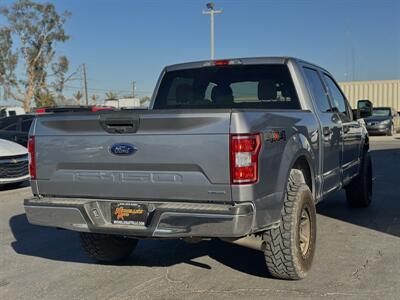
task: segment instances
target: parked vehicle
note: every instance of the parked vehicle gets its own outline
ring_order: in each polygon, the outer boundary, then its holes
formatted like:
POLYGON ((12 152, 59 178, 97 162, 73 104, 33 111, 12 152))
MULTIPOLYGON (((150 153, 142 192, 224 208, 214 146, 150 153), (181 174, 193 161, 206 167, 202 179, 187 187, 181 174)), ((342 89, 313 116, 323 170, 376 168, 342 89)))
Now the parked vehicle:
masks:
POLYGON ((1 107, 0 110, 0 118, 8 117, 12 116, 21 115, 25 114, 25 112, 23 108, 21 107, 1 107))
POLYGON ((114 107, 104 106, 59 106, 55 107, 51 107, 37 108, 35 111, 36 114, 51 113, 65 113, 84 112, 94 112, 106 110, 115 110, 115 108, 114 107))
POLYGON ((369 134, 383 134, 391 136, 395 134, 400 131, 400 118, 395 109, 390 107, 374 107, 373 110, 372 116, 364 119, 369 134))
POLYGON ((23 183, 29 179, 28 162, 28 152, 26 148, 20 145, 10 141, 0 139, 0 185, 11 184, 15 185, 23 183))
POLYGON ((15 142, 27 148, 29 130, 32 122, 36 115, 30 114, 25 114, 23 115, 18 115, 0 119, 0 138, 15 142))
POLYGON ((353 118, 351 108, 335 80, 329 72, 313 64, 293 58, 251 58, 195 62, 170 66, 165 68, 156 87, 150 110, 125 111, 69 116, 54 115, 38 116, 30 132, 29 149, 32 158, 30 166, 33 197, 25 200, 25 210, 30 223, 79 231, 83 247, 91 258, 101 261, 117 261, 128 257, 141 238, 179 238, 196 241, 206 238, 214 238, 263 251, 268 272, 279 278, 296 279, 304 278, 311 268, 316 242, 316 204, 338 189, 345 188, 348 202, 353 207, 368 207, 372 198, 372 167, 369 152, 369 138, 365 127, 353 118))
POLYGON ((115 109, 110 107, 86 106, 67 106, 65 107, 41 108, 36 109, 35 112, 36 114, 30 114, 18 115, 4 118, 0 118, 0 138, 12 141, 17 143, 27 148, 28 141, 28 137, 30 126, 37 114, 52 113, 62 113, 66 114, 84 112, 88 112, 109 111, 115 109))

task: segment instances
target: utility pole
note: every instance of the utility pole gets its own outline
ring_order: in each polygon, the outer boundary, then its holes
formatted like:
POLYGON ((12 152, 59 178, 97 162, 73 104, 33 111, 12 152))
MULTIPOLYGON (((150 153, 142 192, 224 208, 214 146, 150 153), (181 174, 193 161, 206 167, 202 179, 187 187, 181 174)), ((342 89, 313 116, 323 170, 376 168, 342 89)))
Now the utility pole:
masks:
POLYGON ((203 13, 205 15, 209 14, 210 16, 210 39, 211 55, 211 59, 213 60, 215 55, 214 54, 214 14, 221 14, 222 12, 222 10, 214 10, 215 4, 212 2, 208 3, 207 2, 206 6, 208 10, 204 10, 203 13))
POLYGON ((84 83, 85 99, 86 106, 88 106, 89 103, 88 98, 88 94, 87 81, 86 70, 86 66, 87 65, 83 64, 83 69, 84 83))
POLYGON ((132 98, 135 98, 135 81, 132 81, 132 98))
POLYGON ((352 53, 352 80, 355 81, 356 75, 356 57, 354 45, 351 50, 352 51, 351 55, 352 53))

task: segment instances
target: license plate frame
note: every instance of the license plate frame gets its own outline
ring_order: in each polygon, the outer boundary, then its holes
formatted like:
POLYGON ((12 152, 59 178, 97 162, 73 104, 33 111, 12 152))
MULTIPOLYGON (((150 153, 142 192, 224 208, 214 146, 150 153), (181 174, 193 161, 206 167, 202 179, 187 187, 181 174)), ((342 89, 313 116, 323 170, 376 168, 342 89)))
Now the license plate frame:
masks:
POLYGON ((111 213, 111 224, 116 225, 125 225, 142 226, 146 226, 149 214, 147 205, 134 203, 124 202, 119 202, 117 203, 112 203, 110 207, 111 213))

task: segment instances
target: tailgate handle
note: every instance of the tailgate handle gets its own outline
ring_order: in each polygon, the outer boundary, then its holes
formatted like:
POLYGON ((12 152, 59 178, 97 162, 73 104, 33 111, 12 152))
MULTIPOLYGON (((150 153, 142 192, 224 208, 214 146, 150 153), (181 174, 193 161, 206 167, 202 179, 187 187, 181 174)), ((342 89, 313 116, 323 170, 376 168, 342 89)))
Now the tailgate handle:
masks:
POLYGON ((124 133, 136 133, 138 129, 139 125, 139 119, 136 115, 132 117, 124 118, 118 117, 112 117, 100 118, 100 123, 103 128, 106 132, 113 133, 123 134, 124 133))

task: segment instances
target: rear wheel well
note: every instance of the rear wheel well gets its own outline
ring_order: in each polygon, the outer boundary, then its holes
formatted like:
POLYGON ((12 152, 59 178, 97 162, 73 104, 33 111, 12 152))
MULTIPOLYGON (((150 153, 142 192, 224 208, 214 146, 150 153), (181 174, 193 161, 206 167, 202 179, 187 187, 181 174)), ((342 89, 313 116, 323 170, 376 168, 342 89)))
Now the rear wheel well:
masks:
POLYGON ((308 162, 305 156, 300 156, 296 161, 293 166, 293 169, 297 169, 301 171, 303 174, 305 182, 308 186, 313 195, 314 193, 314 192, 312 176, 311 170, 308 162))

